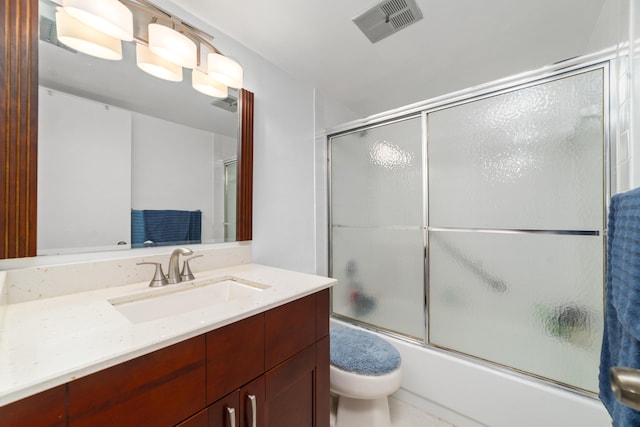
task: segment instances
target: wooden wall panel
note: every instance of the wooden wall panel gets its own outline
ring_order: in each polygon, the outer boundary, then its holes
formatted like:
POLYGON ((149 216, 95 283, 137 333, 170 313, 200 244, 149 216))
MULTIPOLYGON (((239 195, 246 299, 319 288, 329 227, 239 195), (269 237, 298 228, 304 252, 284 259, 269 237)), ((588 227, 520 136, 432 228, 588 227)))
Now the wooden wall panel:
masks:
POLYGON ((0 163, 2 167, 2 178, 0 182, 0 232, 3 236, 0 248, 0 259, 35 256, 36 252, 37 155, 37 101, 38 67, 38 0, 0 0, 0 14, 2 21, 0 28, 0 80, 0 119, 3 125, 0 135, 0 163))
POLYGON ((236 236, 237 241, 243 241, 252 240, 252 215, 253 185, 253 129, 254 95, 252 92, 242 89, 239 93, 239 110, 241 115, 240 128, 240 138, 241 142, 238 155, 237 180, 237 213, 236 236))

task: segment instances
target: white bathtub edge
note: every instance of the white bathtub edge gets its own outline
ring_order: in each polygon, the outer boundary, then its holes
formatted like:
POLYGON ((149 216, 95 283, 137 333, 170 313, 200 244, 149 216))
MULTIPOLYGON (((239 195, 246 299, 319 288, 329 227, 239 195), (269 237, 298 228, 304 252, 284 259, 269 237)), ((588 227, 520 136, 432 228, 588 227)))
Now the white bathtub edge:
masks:
MULTIPOLYGON (((586 427, 611 427, 611 418, 599 400, 566 390, 495 369, 439 351, 396 339, 392 337, 380 335, 392 343, 400 351, 403 361, 403 378, 401 388, 394 397, 435 416, 461 427, 476 427, 484 425, 495 427, 540 427, 565 427, 571 425, 586 427)), ((331 325, 353 326, 335 319, 331 319, 331 325)))

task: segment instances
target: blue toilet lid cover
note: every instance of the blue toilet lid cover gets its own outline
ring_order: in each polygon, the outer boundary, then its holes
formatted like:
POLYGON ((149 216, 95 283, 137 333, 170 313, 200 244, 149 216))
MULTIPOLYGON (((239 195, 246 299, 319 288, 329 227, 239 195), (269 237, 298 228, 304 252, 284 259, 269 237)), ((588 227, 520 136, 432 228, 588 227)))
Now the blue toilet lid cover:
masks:
POLYGON ((372 333, 352 328, 339 326, 330 329, 330 364, 345 371, 366 375, 383 375, 395 370, 401 366, 401 357, 399 352, 388 342, 372 333))

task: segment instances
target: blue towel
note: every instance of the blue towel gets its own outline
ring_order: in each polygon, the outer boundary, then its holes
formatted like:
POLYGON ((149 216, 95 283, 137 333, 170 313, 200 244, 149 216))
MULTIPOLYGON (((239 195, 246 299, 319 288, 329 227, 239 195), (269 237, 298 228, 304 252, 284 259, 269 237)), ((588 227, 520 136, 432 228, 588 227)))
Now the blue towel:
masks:
POLYGON ((374 376, 386 374, 399 368, 401 364, 401 357, 398 351, 389 343, 383 339, 371 333, 348 327, 335 327, 330 330, 330 364, 345 371, 374 376))
POLYGON ((144 217, 144 212, 141 210, 131 210, 131 241, 132 247, 142 247, 145 240, 144 217))
POLYGON ((154 245, 167 245, 197 243, 201 243, 201 211, 169 210, 131 210, 131 219, 132 247, 142 247, 145 241, 152 241, 154 245))
POLYGON ((600 398, 612 417, 614 427, 640 426, 640 412, 627 407, 616 400, 610 387, 609 370, 611 366, 624 366, 640 369, 640 188, 613 196, 610 205, 608 230, 605 322, 600 364, 599 382, 600 398))
POLYGON ((189 232, 187 238, 190 242, 195 243, 201 243, 201 225, 202 211, 189 211, 189 232))

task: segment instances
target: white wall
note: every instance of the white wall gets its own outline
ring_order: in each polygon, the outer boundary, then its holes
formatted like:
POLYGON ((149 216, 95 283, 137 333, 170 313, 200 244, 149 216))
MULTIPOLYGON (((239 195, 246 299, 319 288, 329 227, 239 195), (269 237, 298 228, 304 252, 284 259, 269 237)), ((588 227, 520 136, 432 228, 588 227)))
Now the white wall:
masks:
POLYGON ((131 171, 131 112, 40 86, 39 90, 38 175, 38 254, 50 254, 91 250, 117 249, 119 241, 130 243, 131 171))
POLYGON ((586 45, 585 53, 591 53, 615 46, 618 42, 620 34, 619 30, 620 10, 621 3, 625 0, 604 0, 599 16, 592 33, 586 45))
MULTIPOLYGON (((629 0, 629 8, 628 12, 629 22, 629 38, 631 47, 628 51, 632 52, 632 56, 629 61, 630 69, 630 81, 629 87, 631 94, 631 102, 629 114, 630 118, 630 130, 629 159, 630 177, 629 175, 630 188, 635 188, 640 187, 640 1, 636 0, 629 0)), ((626 18, 623 14, 622 18, 626 18)))
POLYGON ((255 93, 254 138, 253 256, 256 262, 303 272, 313 272, 315 264, 314 179, 313 161, 314 157, 314 115, 313 88, 311 84, 297 80, 247 48, 176 5, 169 0, 159 0, 155 3, 214 36, 214 45, 227 55, 238 61, 244 68, 244 88, 255 93))

